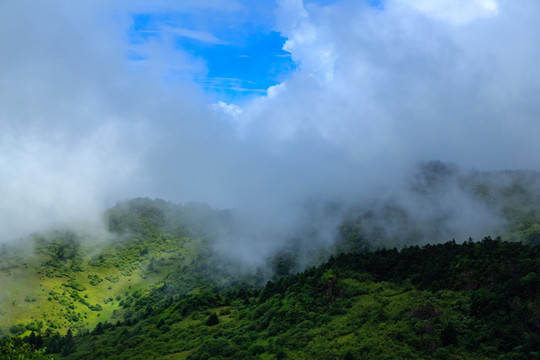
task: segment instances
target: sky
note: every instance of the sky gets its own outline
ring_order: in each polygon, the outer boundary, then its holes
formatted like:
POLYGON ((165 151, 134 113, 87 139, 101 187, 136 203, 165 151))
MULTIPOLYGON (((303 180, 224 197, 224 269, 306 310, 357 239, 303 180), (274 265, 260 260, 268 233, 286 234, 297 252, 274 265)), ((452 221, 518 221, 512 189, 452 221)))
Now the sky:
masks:
POLYGON ((416 162, 435 159, 478 170, 511 169, 540 170, 540 66, 540 32, 536 31, 540 10, 540 3, 534 0, 445 0, 319 1, 165 0, 67 1, 0 0, 0 194, 0 226, 4 241, 58 224, 87 221, 118 201, 137 196, 159 197, 175 202, 202 201, 219 208, 245 209, 257 226, 279 232, 301 218, 294 205, 310 197, 359 199, 396 193, 416 162))
POLYGON ((131 14, 133 22, 129 30, 130 43, 132 47, 131 59, 134 64, 139 64, 143 67, 153 57, 147 51, 147 46, 151 43, 167 43, 175 51, 186 53, 197 64, 189 69, 177 69, 171 67, 163 72, 164 81, 193 81, 213 98, 223 100, 241 100, 247 97, 264 95, 267 89, 283 80, 296 67, 289 53, 282 48, 285 40, 273 26, 273 13, 277 7, 275 3, 268 1, 254 2, 232 3, 225 6, 218 4, 185 10, 173 11, 152 10, 144 8, 136 10, 131 14))

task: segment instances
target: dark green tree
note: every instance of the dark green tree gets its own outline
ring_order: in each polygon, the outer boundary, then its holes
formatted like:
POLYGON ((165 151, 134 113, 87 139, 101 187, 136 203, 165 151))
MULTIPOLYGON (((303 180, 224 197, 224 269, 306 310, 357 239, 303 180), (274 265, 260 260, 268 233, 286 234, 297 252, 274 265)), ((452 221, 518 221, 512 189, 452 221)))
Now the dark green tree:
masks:
POLYGON ((216 313, 212 313, 206 321, 205 324, 208 326, 213 326, 218 324, 219 323, 219 319, 216 313))

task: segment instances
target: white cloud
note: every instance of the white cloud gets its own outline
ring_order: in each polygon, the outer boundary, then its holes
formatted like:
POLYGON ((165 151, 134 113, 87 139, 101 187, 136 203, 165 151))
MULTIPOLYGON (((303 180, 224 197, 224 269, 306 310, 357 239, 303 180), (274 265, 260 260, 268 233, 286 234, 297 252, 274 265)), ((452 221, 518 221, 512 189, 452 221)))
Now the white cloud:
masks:
POLYGON ((282 0, 278 2, 280 6, 277 11, 279 29, 284 37, 288 38, 282 49, 292 54, 292 59, 300 63, 300 66, 304 72, 318 79, 321 78, 328 81, 333 79, 335 60, 332 41, 326 35, 324 30, 313 25, 310 16, 304 7, 301 0, 282 0), (308 54, 303 53, 307 48, 310 53, 308 54))
POLYGON ((267 94, 268 98, 273 98, 279 96, 280 93, 284 91, 286 91, 286 83, 282 83, 269 87, 267 90, 267 94))
POLYGON ((151 1, 145 0, 122 0, 117 3, 117 5, 109 4, 109 6, 116 6, 123 11, 128 8, 133 11, 152 12, 181 12, 198 10, 227 12, 225 13, 235 12, 243 8, 241 2, 237 0, 185 0, 181 1, 169 0, 155 0, 151 1))
POLYGON ((231 117, 236 118, 242 114, 243 112, 242 108, 237 105, 233 104, 228 104, 222 101, 217 102, 219 103, 213 105, 213 107, 217 110, 221 111, 228 115, 233 116, 231 117))
POLYGON ((540 153, 539 145, 529 133, 516 130, 516 124, 529 127, 531 133, 538 133, 540 129, 535 120, 538 109, 537 102, 529 94, 538 93, 540 72, 536 65, 540 49, 539 34, 531 30, 539 13, 539 5, 532 0, 525 3, 506 2, 502 5, 491 1, 455 2, 407 2, 420 11, 411 11, 399 2, 388 1, 383 10, 354 1, 344 1, 322 7, 313 5, 304 8, 301 1, 284 1, 277 13, 279 30, 289 39, 286 45, 293 58, 301 64, 298 69, 284 84, 287 90, 277 93, 271 89, 266 96, 243 108, 254 133, 272 134, 278 138, 292 139, 297 134, 312 132, 328 142, 342 148, 361 162, 389 162, 397 158, 405 162, 428 158, 438 158, 480 168, 517 167, 536 168, 538 161, 531 153, 540 153), (447 21, 468 21, 467 26, 447 26, 447 21))
MULTIPOLYGON (((536 29, 540 6, 536 0, 498 2, 497 17, 475 2, 465 17, 440 17, 435 8, 387 6, 383 9, 369 7, 361 1, 345 0, 323 6, 283 0, 277 13, 276 27, 288 40, 286 47, 300 67, 284 82, 268 89, 265 96, 246 99, 240 106, 208 100, 192 82, 194 74, 206 76, 206 65, 187 51, 176 51, 171 35, 142 45, 146 64, 135 71, 126 65, 130 6, 66 1, 36 4, 30 1, 0 2, 0 38, 2 74, 0 92, 0 190, 5 199, 0 204, 0 219, 4 237, 20 235, 66 218, 81 217, 99 207, 130 196, 162 197, 174 201, 207 201, 215 206, 244 208, 256 220, 252 228, 260 241, 247 247, 255 253, 259 250, 271 251, 286 243, 300 216, 299 203, 308 197, 356 199, 384 195, 388 186, 398 187, 402 175, 417 160, 442 159, 477 168, 538 168, 539 156, 540 34, 536 29), (453 19, 470 19, 459 27, 453 19)), ((210 34, 190 33, 209 40, 210 34)), ((220 1, 208 5, 229 6, 220 1)))
POLYGON ((428 16, 447 21, 457 25, 462 25, 478 19, 486 18, 497 15, 499 7, 497 1, 493 0, 395 0, 390 2, 390 6, 397 6, 410 7, 428 16))
POLYGON ((211 33, 206 31, 201 31, 193 30, 181 27, 164 27, 163 30, 167 32, 181 37, 185 37, 203 42, 214 44, 224 44, 225 42, 219 39, 211 33))
MULTIPOLYGON (((112 21, 102 7, 88 3, 58 2, 47 4, 20 1, 16 2, 0 2, 0 46, 4 54, 0 57, 0 66, 3 70, 0 83, 0 192, 4 200, 0 205, 0 241, 4 241, 52 226, 82 221, 99 222, 99 210, 122 198, 132 195, 149 180, 143 162, 143 156, 157 136, 154 127, 148 127, 163 103, 170 103, 153 77, 146 77, 144 83, 140 74, 135 74, 126 67, 123 32, 128 23, 112 21)), ((190 100, 172 101, 188 113, 190 100)), ((179 93, 190 94, 181 88, 179 93)))

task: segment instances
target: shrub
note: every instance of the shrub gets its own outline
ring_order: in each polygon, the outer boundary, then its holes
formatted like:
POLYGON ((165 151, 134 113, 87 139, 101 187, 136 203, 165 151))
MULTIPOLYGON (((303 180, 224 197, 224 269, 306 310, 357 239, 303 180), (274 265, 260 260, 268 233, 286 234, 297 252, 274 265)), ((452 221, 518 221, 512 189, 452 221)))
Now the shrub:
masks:
POLYGON ((208 326, 213 326, 218 324, 219 323, 219 319, 216 313, 212 313, 206 321, 205 324, 208 326))

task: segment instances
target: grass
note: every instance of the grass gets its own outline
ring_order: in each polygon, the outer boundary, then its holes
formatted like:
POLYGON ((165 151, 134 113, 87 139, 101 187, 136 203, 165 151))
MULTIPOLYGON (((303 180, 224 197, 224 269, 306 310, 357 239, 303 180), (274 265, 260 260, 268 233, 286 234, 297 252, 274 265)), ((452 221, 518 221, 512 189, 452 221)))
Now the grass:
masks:
MULTIPOLYGON (((91 259, 101 251, 94 249, 90 252, 90 246, 86 244, 81 247, 81 252, 85 252, 82 257, 81 267, 83 271, 59 271, 46 267, 50 256, 46 254, 0 254, 0 282, 2 289, 0 296, 0 333, 8 333, 12 324, 21 324, 29 328, 22 335, 29 335, 34 323, 43 322, 42 331, 48 328, 64 335, 70 327, 75 332, 85 329, 93 329, 98 322, 116 321, 124 310, 120 303, 136 291, 148 291, 153 286, 163 280, 165 276, 179 267, 179 258, 184 258, 185 251, 178 249, 174 253, 169 247, 167 252, 152 250, 145 259, 135 261, 131 258, 125 261, 135 264, 127 276, 120 268, 107 264, 92 266, 91 259), (82 286, 77 290, 69 286, 71 281, 82 286), (89 307, 96 307, 92 311, 89 307)), ((118 255, 118 252, 106 247, 100 253, 110 253, 118 255)), ((71 263, 67 261, 64 268, 68 268, 71 263)))

